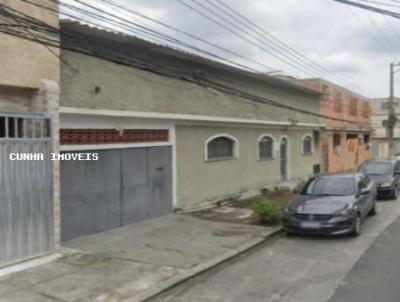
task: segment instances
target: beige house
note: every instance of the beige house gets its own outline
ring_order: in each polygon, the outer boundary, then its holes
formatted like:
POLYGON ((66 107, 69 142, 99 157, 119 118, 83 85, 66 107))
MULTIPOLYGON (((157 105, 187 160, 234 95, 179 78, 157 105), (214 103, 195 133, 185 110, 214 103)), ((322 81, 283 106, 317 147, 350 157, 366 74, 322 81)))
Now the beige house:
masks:
MULTIPOLYGON (((21 1, 1 0, 3 10, 10 14, 10 18, 3 17, 2 22, 13 26, 8 27, 20 32, 15 35, 0 33, 0 185, 2 193, 0 197, 0 267, 45 254, 59 245, 59 227, 58 170, 57 162, 51 162, 49 158, 50 152, 56 152, 58 147, 58 92, 59 70, 58 49, 46 47, 36 41, 17 23, 13 17, 23 14, 57 27, 59 17, 55 14, 49 14, 33 5, 21 1), (17 154, 38 154, 39 160, 42 155, 44 160, 16 161, 17 154)), ((48 1, 37 0, 33 2, 49 5, 48 1)))
POLYGON ((91 41, 92 45, 74 43, 63 36, 62 45, 76 51, 62 51, 62 55, 78 73, 73 73, 63 64, 61 70, 61 148, 64 152, 99 152, 99 160, 79 166, 71 162, 63 162, 61 168, 61 195, 63 234, 65 240, 98 231, 160 215, 179 209, 187 211, 212 206, 217 202, 229 198, 242 198, 257 194, 264 188, 273 188, 283 182, 305 178, 320 170, 320 147, 319 136, 321 125, 318 117, 320 97, 319 93, 283 80, 253 73, 135 38, 94 29, 77 23, 64 22, 62 28, 91 41), (79 182, 87 191, 74 189, 79 182), (91 175, 96 181, 85 178, 81 175, 91 175), (298 109, 312 112, 310 114, 301 113, 298 109), (143 67, 138 66, 137 57, 143 67))
MULTIPOLYGON (((389 101, 385 97, 380 99, 375 99, 371 102, 372 112, 372 124, 373 130, 372 149, 374 157, 385 157, 389 156, 389 149, 387 131, 385 125, 385 121, 388 120, 389 114, 389 101)), ((394 149, 396 153, 400 153, 400 126, 398 122, 394 129, 394 137, 395 141, 394 145, 394 149)), ((400 99, 396 97, 395 101, 394 106, 396 114, 399 115, 400 113, 400 99)))

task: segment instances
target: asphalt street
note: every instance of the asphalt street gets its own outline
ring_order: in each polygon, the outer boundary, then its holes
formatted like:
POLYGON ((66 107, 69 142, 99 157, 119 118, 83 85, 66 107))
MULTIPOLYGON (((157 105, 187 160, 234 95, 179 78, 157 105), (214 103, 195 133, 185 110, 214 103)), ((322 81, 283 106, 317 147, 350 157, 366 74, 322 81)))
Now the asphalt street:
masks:
POLYGON ((400 218, 385 231, 382 234, 360 259, 345 280, 337 290, 330 302, 341 302, 345 301, 358 302, 374 302, 378 301, 391 302, 396 302, 400 301, 400 232, 400 218))
MULTIPOLYGON (((177 287, 154 299, 159 302, 185 301, 196 302, 219 301, 240 302, 244 301, 255 302, 262 301, 281 302, 323 302, 329 300, 357 262, 383 232, 382 238, 377 242, 376 246, 383 248, 380 242, 391 235, 392 229, 400 236, 400 223, 396 223, 390 230, 385 231, 400 215, 400 201, 385 201, 379 203, 380 212, 377 216, 367 218, 363 226, 363 233, 359 238, 345 237, 309 237, 295 236, 283 237, 271 244, 261 248, 232 263, 228 263, 218 269, 199 276, 177 287)), ((355 277, 350 276, 348 287, 354 283, 361 287, 370 286, 370 283, 362 283, 359 279, 369 274, 374 274, 366 269, 364 262, 369 263, 372 270, 376 269, 373 255, 380 252, 374 252, 375 246, 365 256, 368 260, 363 260, 358 264, 359 268, 355 270, 355 277)), ((345 286, 340 289, 333 301, 399 301, 399 298, 392 300, 387 300, 382 298, 366 300, 364 296, 358 300, 353 300, 352 291, 345 286)), ((381 270, 382 272, 393 263, 398 262, 396 266, 389 268, 391 273, 399 272, 400 262, 394 257, 400 246, 400 238, 389 252, 392 258, 382 258, 381 262, 386 264, 381 270)), ((384 286, 391 286, 400 280, 397 278, 384 286)), ((376 278, 371 277, 368 279, 372 284, 376 278)), ((393 294, 396 288, 394 285, 393 294)))

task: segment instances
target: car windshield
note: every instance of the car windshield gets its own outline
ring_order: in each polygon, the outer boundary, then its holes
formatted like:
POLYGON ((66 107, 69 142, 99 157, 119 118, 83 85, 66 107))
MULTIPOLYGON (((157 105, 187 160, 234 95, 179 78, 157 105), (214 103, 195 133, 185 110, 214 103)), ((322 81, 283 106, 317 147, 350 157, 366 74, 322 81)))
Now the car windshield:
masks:
POLYGON ((332 196, 344 196, 351 195, 355 194, 355 188, 354 179, 347 177, 320 177, 309 180, 303 188, 301 192, 302 195, 332 196))
POLYGON ((368 175, 380 175, 391 174, 392 172, 392 165, 391 163, 379 162, 370 162, 370 163, 363 164, 359 170, 364 173, 368 175))

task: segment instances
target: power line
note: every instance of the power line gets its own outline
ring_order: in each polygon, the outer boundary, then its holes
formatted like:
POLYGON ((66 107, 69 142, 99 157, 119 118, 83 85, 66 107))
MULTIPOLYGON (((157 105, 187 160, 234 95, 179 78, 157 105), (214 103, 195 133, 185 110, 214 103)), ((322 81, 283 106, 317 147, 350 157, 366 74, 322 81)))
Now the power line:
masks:
POLYGON ((391 19, 387 16, 384 16, 392 30, 396 37, 399 42, 400 42, 400 35, 397 29, 393 24, 391 19))
POLYGON ((351 7, 348 7, 348 8, 351 13, 355 18, 362 26, 364 29, 364 31, 368 33, 372 39, 384 49, 389 52, 391 52, 391 50, 387 48, 387 45, 383 43, 382 42, 381 40, 377 38, 363 21, 353 10, 351 7))
POLYGON ((389 38, 387 37, 385 32, 373 18, 368 12, 365 13, 373 25, 379 32, 381 37, 385 44, 387 44, 392 53, 396 53, 396 46, 394 42, 389 38))
POLYGON ((112 1, 108 0, 99 0, 101 1, 110 5, 110 6, 121 10, 121 12, 128 12, 132 14, 154 23, 162 26, 170 30, 177 32, 193 39, 201 42, 221 50, 235 56, 253 63, 263 66, 265 68, 272 70, 273 68, 259 61, 250 58, 238 53, 226 48, 194 35, 186 32, 177 28, 155 19, 149 17, 145 15, 126 7, 119 5, 112 1))
MULTIPOLYGON (((125 7, 119 6, 117 7, 123 9, 124 13, 126 11, 129 11, 129 9, 125 7)), ((74 0, 80 2, 82 1, 76 0, 74 0)), ((110 1, 107 2, 110 4, 110 1)), ((111 4, 115 4, 113 3, 111 2, 111 4)))
MULTIPOLYGON (((136 15, 138 15, 142 17, 146 17, 143 15, 129 9, 129 8, 119 5, 115 4, 115 2, 108 0, 100 0, 103 2, 118 8, 121 9, 122 12, 130 12, 136 15)), ((157 23, 167 27, 169 26, 164 23, 160 22, 150 18, 147 18, 147 20, 150 20, 157 23)), ((76 0, 75 1, 83 5, 87 5, 87 3, 82 3, 82 1, 76 0)), ((170 26, 168 27, 176 31, 180 31, 181 33, 183 32, 179 30, 170 26)), ((359 87, 356 87, 355 85, 355 87, 357 91, 359 87)), ((329 76, 329 74, 325 73, 325 75, 329 76)), ((299 60, 296 61, 299 62, 299 60)), ((351 84, 350 81, 349 83, 351 84)), ((187 34, 186 32, 185 34, 187 34)), ((316 70, 315 68, 314 70, 316 70)), ((103 12, 104 14, 104 11, 103 12)), ((203 41, 204 43, 204 40, 203 41)))
POLYGON ((353 87, 357 90, 364 91, 371 94, 364 89, 353 84, 352 82, 342 78, 337 75, 319 64, 313 61, 298 51, 294 49, 277 38, 245 16, 227 4, 222 0, 215 0, 222 6, 219 7, 215 4, 209 0, 205 0, 209 3, 218 9, 225 14, 229 16, 238 22, 256 32, 263 37, 267 39, 267 41, 276 45, 281 49, 294 57, 295 60, 300 60, 306 63, 319 73, 326 75, 335 79, 351 87, 353 87), (226 9, 231 13, 226 12, 224 9, 226 9))
MULTIPOLYGON (((134 22, 107 12, 86 3, 83 3, 77 0, 73 0, 91 9, 99 11, 100 15, 96 13, 79 8, 68 4, 60 3, 61 5, 66 7, 79 13, 92 18, 103 23, 105 22, 116 25, 116 26, 136 35, 144 35, 151 38, 150 40, 162 41, 162 44, 168 43, 181 48, 185 48, 218 60, 219 61, 228 63, 230 65, 234 65, 243 69, 252 70, 249 67, 231 60, 222 57, 206 50, 204 50, 177 39, 171 36, 165 35, 145 27, 134 22), (115 19, 106 18, 107 14, 108 15, 115 19)), ((103 24, 95 23, 86 19, 63 12, 60 13, 70 18, 76 19, 88 24, 101 28, 109 30, 116 31, 115 29, 108 27, 103 24)), ((49 8, 28 0, 19 0, 47 9, 49 8)), ((59 1, 49 0, 55 2, 59 1)))
MULTIPOLYGON (((71 51, 106 60, 119 64, 125 65, 156 73, 162 75, 209 87, 230 95, 233 95, 260 103, 265 104, 316 117, 323 118, 345 122, 352 124, 352 121, 338 118, 306 110, 280 103, 271 99, 257 95, 248 92, 208 78, 200 80, 194 78, 192 72, 188 72, 177 68, 172 69, 164 65, 160 65, 154 62, 153 58, 135 53, 129 52, 129 57, 117 47, 118 51, 98 47, 97 41, 90 36, 75 35, 71 31, 60 30, 32 17, 26 15, 18 11, 13 11, 18 13, 20 18, 24 18, 25 22, 39 23, 43 30, 53 34, 57 32, 64 35, 69 39, 70 44, 55 44, 50 46, 59 47, 71 51)), ((3 32, 9 34, 23 38, 29 39, 29 37, 21 35, 21 32, 18 33, 8 32, 4 29, 3 32)), ((0 3, 0 15, 4 15, 4 8, 12 9, 0 3)), ((11 14, 7 14, 9 18, 11 14)), ((47 40, 45 43, 49 43, 47 40)), ((362 123, 356 123, 359 125, 362 123)))
POLYGON ((399 6, 400 2, 390 3, 378 1, 372 0, 358 0, 366 3, 367 3, 379 5, 384 6, 392 7, 396 8, 400 8, 399 6))
POLYGON ((372 6, 352 1, 346 0, 332 0, 343 4, 345 4, 350 5, 377 13, 390 16, 395 18, 399 18, 400 20, 400 13, 395 12, 387 10, 386 10, 372 6))
MULTIPOLYGON (((234 30, 230 27, 238 28, 233 22, 229 22, 230 26, 224 24, 216 20, 200 10, 189 4, 188 4, 182 0, 175 0, 177 1, 186 7, 196 12, 213 23, 223 28, 238 37, 259 49, 267 53, 284 62, 293 68, 299 70, 308 75, 313 76, 313 73, 308 70, 303 66, 299 66, 295 63, 283 58, 276 54, 272 51, 264 47, 259 45, 253 41, 242 34, 234 30)), ((252 36, 252 37, 257 39, 257 37, 252 36)), ((246 34, 246 31, 243 32, 246 34)))

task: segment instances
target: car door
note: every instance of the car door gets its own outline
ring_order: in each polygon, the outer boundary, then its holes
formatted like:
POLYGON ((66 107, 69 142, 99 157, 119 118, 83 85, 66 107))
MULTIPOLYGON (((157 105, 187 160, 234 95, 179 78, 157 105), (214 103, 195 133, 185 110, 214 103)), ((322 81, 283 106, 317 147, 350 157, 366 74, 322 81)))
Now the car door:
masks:
POLYGON ((369 202, 370 194, 362 194, 362 193, 367 187, 364 176, 358 176, 356 177, 357 185, 357 201, 359 210, 361 213, 362 217, 365 217, 370 209, 369 208, 369 202))
POLYGON ((369 192, 366 195, 367 199, 366 201, 367 207, 367 211, 366 213, 367 215, 374 206, 376 197, 376 188, 374 183, 370 180, 368 176, 364 176, 362 180, 365 186, 365 190, 369 192))
POLYGON ((394 172, 393 178, 394 176, 394 186, 397 190, 399 189, 400 179, 400 161, 396 161, 396 163, 394 165, 394 170, 393 174, 394 172))

